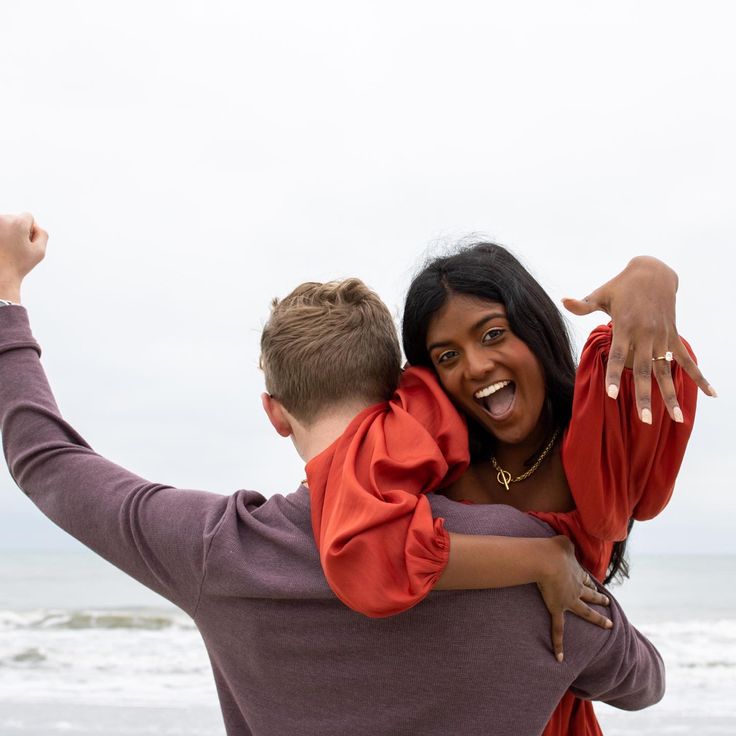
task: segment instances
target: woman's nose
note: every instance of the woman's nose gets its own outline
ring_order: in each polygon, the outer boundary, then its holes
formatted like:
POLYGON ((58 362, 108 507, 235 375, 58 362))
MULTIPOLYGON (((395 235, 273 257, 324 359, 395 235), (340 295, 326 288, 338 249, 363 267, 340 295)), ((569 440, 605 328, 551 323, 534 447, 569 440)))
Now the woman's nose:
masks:
POLYGON ((471 350, 466 352, 466 374, 469 379, 474 380, 480 380, 490 374, 494 368, 495 364, 491 357, 488 355, 488 351, 480 350, 471 350))

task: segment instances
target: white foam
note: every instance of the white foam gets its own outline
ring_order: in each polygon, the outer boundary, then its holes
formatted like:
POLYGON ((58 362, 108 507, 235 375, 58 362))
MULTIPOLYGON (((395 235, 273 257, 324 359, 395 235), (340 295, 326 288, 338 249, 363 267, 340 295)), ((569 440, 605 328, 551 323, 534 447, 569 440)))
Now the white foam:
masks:
POLYGON ((101 704, 164 705, 179 702, 212 703, 216 697, 209 660, 196 627, 185 614, 176 612, 106 611, 38 611, 20 613, 2 612, 0 619, 3 635, 0 639, 0 700, 13 700, 21 702, 48 702, 73 700, 85 704, 101 704))

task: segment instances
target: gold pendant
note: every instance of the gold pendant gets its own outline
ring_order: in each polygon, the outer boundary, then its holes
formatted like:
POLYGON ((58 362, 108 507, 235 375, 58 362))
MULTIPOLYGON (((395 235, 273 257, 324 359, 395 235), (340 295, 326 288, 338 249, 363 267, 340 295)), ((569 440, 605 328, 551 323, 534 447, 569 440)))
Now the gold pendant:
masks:
POLYGON ((498 483, 505 486, 506 491, 510 491, 509 482, 511 479, 511 473, 502 469, 500 469, 497 474, 497 479, 498 483))

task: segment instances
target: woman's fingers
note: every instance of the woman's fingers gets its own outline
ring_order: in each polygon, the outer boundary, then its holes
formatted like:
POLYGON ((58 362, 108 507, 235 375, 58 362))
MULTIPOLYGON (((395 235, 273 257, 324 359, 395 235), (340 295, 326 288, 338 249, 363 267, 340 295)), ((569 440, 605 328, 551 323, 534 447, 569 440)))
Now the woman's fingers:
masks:
POLYGON ((651 398, 652 382, 652 343, 648 341, 635 346, 633 360, 634 383, 636 403, 639 416, 642 422, 646 424, 652 424, 651 398))
POLYGON ((652 367, 663 401, 672 420, 679 423, 684 421, 683 414, 679 404, 672 377, 671 363, 661 357, 665 352, 664 350, 659 356, 652 360, 652 367))
MULTIPOLYGON (((680 339, 676 336, 676 344, 673 345, 669 338, 658 338, 653 341, 637 339, 633 351, 633 368, 636 406, 640 419, 649 425, 652 421, 651 407, 652 373, 672 421, 683 422, 683 417, 672 378, 671 363, 664 358, 669 351, 685 372, 705 394, 713 397, 717 396, 715 389, 704 376, 680 339), (652 349, 652 344, 663 344, 667 346, 657 350, 652 349)), ((615 327, 607 363, 606 384, 607 393, 613 400, 618 397, 621 375, 626 364, 632 342, 627 335, 622 335, 615 327)))
POLYGON ((608 606, 610 602, 607 596, 596 589, 591 590, 590 588, 584 587, 579 599, 590 604, 594 604, 604 606, 608 606))
POLYGON ((558 662, 562 662, 564 658, 563 650, 564 628, 564 612, 560 611, 559 613, 551 613, 552 635, 552 643, 553 651, 558 662))
POLYGON ((565 296, 562 300, 563 305, 568 311, 577 316, 581 316, 588 315, 603 308, 594 301, 590 299, 592 295, 582 300, 565 296))
POLYGON ((608 629, 612 628, 612 624, 611 620, 591 608, 580 599, 570 610, 581 618, 602 628, 608 629))
POLYGON ((718 396, 716 391, 703 375, 689 353, 682 341, 678 336, 677 340, 678 344, 675 349, 675 358, 680 366, 685 372, 698 386, 705 394, 714 397, 718 396))
POLYGON ((610 398, 616 399, 618 395, 621 381, 621 376, 626 363, 629 350, 629 342, 628 337, 622 335, 614 328, 611 347, 608 355, 606 377, 606 392, 610 398))
MULTIPOLYGON (((608 605, 609 601, 607 597, 597 591, 585 587, 581 597, 569 610, 581 618, 604 629, 610 629, 613 625, 611 620, 591 608, 586 602, 598 605, 608 605)), ((564 650, 563 646, 565 625, 564 618, 564 612, 551 613, 551 634, 553 651, 558 662, 562 662, 564 658, 564 650)))

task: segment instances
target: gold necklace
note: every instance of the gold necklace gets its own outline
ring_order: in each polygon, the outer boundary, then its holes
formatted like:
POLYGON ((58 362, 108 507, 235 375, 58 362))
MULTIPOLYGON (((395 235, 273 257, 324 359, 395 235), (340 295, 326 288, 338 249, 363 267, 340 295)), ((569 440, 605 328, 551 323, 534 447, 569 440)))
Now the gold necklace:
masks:
POLYGON ((512 478, 511 473, 503 469, 498 463, 494 455, 490 458, 493 466, 497 471, 497 479, 498 483, 505 486, 506 491, 510 490, 509 483, 516 483, 524 480, 531 476, 538 468, 553 446, 557 437, 559 432, 559 428, 557 428, 554 433, 551 439, 547 445, 531 468, 519 476, 512 478))

